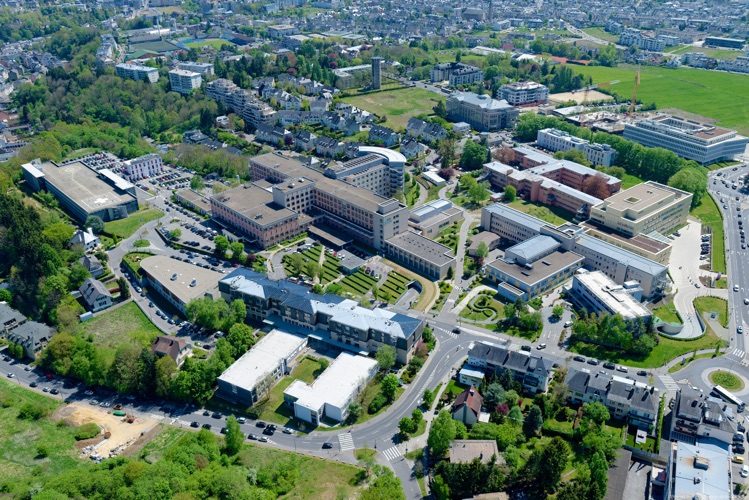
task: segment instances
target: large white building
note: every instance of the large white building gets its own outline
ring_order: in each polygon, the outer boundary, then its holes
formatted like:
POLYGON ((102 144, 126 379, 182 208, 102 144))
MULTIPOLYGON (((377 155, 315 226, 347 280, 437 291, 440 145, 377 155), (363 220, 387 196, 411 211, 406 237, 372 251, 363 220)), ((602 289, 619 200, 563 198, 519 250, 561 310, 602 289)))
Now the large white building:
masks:
POLYGON ((686 159, 693 160, 702 165, 706 165, 722 161, 731 161, 736 156, 744 153, 749 139, 739 135, 735 131, 669 115, 659 115, 655 117, 640 120, 633 124, 625 123, 623 137, 648 147, 659 147, 667 149, 686 159))
POLYGON ((117 76, 138 81, 147 81, 151 83, 157 83, 159 75, 157 69, 151 67, 127 63, 117 64, 115 69, 117 76))
POLYGON ((216 394, 221 398, 236 404, 252 406, 268 392, 278 380, 291 371, 292 362, 307 344, 307 338, 303 336, 277 329, 273 329, 218 377, 217 382, 218 389, 216 394))
POLYGON ((169 78, 172 91, 175 91, 185 95, 196 89, 200 88, 202 82, 202 78, 200 73, 179 69, 169 71, 169 78))
POLYGON ((277 119, 277 112, 267 104, 253 96, 248 90, 242 89, 231 81, 221 78, 209 82, 206 86, 206 93, 209 98, 220 102, 240 116, 248 123, 256 128, 261 125, 272 125, 276 123, 277 119))
POLYGON ((616 158, 616 151, 607 144, 590 143, 589 141, 573 136, 566 132, 553 128, 538 130, 537 141, 538 146, 553 152, 562 151, 566 151, 574 149, 582 151, 588 160, 594 165, 601 165, 609 167, 613 164, 616 158))
POLYGON ((284 392, 284 404, 294 410, 295 417, 315 425, 319 424, 323 418, 338 422, 344 421, 347 416, 349 406, 361 392, 378 371, 378 362, 371 358, 345 353, 341 353, 319 377, 311 385, 298 380, 294 381, 284 392))
POLYGON ((448 81, 450 85, 454 86, 461 85, 469 85, 483 81, 483 71, 477 67, 457 62, 450 63, 442 63, 435 65, 431 71, 430 77, 432 82, 437 82, 448 81))
POLYGON ((618 314, 626 321, 635 320, 639 318, 645 319, 651 315, 650 311, 639 302, 634 296, 641 295, 642 291, 637 282, 629 282, 619 286, 610 278, 600 271, 589 272, 585 270, 580 270, 574 275, 570 293, 577 304, 589 312, 604 312, 612 315, 618 314))
POLYGON ((733 500, 733 487, 732 468, 728 451, 714 444, 704 443, 693 445, 681 442, 671 442, 668 451, 669 455, 664 490, 664 500, 712 499, 733 500))
POLYGON ((528 81, 513 83, 503 85, 499 88, 497 97, 505 100, 513 106, 520 106, 532 104, 542 104, 546 102, 548 98, 549 92, 548 88, 544 85, 536 82, 528 81))
POLYGON ((478 131, 493 131, 505 128, 514 128, 519 114, 518 110, 506 101, 493 99, 488 94, 480 95, 470 92, 464 93, 454 93, 446 100, 446 107, 448 118, 454 122, 465 122, 478 131))
POLYGON ((152 177, 161 174, 163 171, 163 162, 160 155, 152 153, 125 162, 122 170, 129 181, 134 181, 152 177))
POLYGON ((178 69, 182 70, 201 74, 203 76, 210 76, 214 75, 214 65, 211 63, 205 63, 189 61, 178 63, 178 69))

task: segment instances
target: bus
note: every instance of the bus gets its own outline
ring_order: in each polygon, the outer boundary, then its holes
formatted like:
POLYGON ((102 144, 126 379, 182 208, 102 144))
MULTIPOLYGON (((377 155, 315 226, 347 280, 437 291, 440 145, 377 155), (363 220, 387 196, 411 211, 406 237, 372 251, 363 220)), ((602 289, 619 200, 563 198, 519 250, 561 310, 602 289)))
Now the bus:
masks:
POLYGON ((723 399, 737 406, 737 411, 740 413, 744 411, 745 407, 745 403, 731 393, 720 385, 715 385, 712 390, 723 399))

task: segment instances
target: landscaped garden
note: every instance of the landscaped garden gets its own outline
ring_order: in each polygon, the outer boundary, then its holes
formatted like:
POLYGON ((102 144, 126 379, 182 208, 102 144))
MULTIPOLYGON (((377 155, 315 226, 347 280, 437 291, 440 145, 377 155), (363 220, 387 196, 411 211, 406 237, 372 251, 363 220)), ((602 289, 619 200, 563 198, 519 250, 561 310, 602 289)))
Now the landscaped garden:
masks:
POLYGON ((411 280, 396 271, 391 271, 388 275, 386 280, 378 290, 378 299, 385 301, 392 303, 395 303, 400 296, 405 292, 408 284, 411 280))
POLYGON ((652 310, 654 316, 662 321, 667 323, 682 324, 681 318, 679 316, 672 302, 668 302, 652 310))
POLYGON ((447 298, 450 294, 452 292, 453 288, 451 284, 443 281, 439 283, 440 294, 437 300, 433 306, 431 310, 441 311, 444 306, 445 302, 447 298))
POLYGON ((721 386, 727 390, 732 391, 739 391, 744 388, 744 384, 741 378, 735 374, 722 370, 718 370, 713 372, 709 375, 709 379, 713 384, 721 386))
POLYGON ((460 317, 471 321, 482 322, 491 320, 497 321, 503 318, 503 305, 498 301, 494 299, 488 294, 481 293, 473 298, 461 312, 460 317))
POLYGON ((371 276, 361 269, 359 269, 356 273, 346 276, 340 283, 344 290, 356 294, 363 296, 367 294, 377 282, 377 279, 371 276))

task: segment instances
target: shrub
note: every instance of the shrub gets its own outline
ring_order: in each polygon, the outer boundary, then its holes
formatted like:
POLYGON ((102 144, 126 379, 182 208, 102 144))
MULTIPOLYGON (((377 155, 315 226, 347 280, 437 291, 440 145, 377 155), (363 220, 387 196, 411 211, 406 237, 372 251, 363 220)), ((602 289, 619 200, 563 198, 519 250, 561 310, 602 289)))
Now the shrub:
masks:
POLYGON ((371 414, 377 413, 386 403, 386 398, 381 394, 379 394, 373 398, 368 407, 368 412, 371 414))
POLYGON ((92 422, 85 424, 78 428, 75 434, 75 440, 81 440, 90 439, 96 436, 100 433, 100 429, 98 425, 92 422))
POLYGON ((29 402, 27 402, 20 408, 18 416, 19 419, 30 420, 38 420, 47 415, 46 409, 40 405, 29 402))
POLYGON ((39 445, 36 450, 37 452, 37 458, 46 458, 49 454, 47 447, 43 445, 39 445))

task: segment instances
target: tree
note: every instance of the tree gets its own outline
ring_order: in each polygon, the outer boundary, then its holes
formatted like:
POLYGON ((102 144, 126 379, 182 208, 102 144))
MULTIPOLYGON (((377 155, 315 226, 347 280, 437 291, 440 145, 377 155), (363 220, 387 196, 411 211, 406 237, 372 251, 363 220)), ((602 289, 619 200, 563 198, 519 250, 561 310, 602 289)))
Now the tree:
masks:
POLYGON ((76 261, 71 267, 70 272, 68 277, 70 286, 72 290, 78 290, 86 279, 92 276, 89 271, 81 264, 76 261))
POLYGON ((456 432, 454 422, 450 413, 445 410, 441 410, 437 417, 433 422, 430 429, 427 443, 433 455, 437 457, 444 455, 448 449, 450 444, 455 437, 456 432))
POLYGON ((521 410, 519 406, 512 406, 506 418, 513 425, 517 427, 523 425, 524 421, 523 415, 521 410))
POLYGON ((407 417, 403 417, 400 421, 398 425, 399 430, 401 434, 405 435, 409 435, 415 432, 417 428, 412 419, 407 417))
POLYGON ((564 312, 564 310, 563 306, 559 305, 555 305, 552 310, 552 316, 555 320, 559 320, 562 316, 564 312))
POLYGON ((385 499, 392 500, 406 500, 406 498, 400 479, 396 477, 390 468, 377 465, 374 468, 375 479, 370 484, 368 488, 364 489, 359 497, 362 500, 381 500, 385 499))
POLYGON ((438 171, 438 175, 446 181, 448 181, 448 182, 453 178, 455 174, 455 170, 451 168, 443 168, 438 171))
POLYGON ((607 479, 608 463, 603 452, 599 451, 594 453, 589 463, 591 481, 597 485, 596 494, 597 498, 590 500, 599 500, 604 497, 607 489, 607 479))
POLYGON ((538 466, 540 468, 538 477, 544 479, 539 483, 546 492, 554 492, 561 479, 561 475, 567 464, 569 455, 571 451, 568 444, 557 435, 542 449, 538 466))
POLYGON ((489 190, 483 182, 481 183, 477 183, 469 189, 468 195, 472 202, 477 205, 482 203, 488 199, 490 195, 489 190))
POLYGON ((567 151, 559 151, 554 154, 554 158, 560 160, 566 160, 570 161, 590 167, 591 163, 587 158, 582 150, 572 149, 567 151))
POLYGON ((511 409, 517 406, 518 404, 519 397, 518 393, 514 390, 507 390, 505 394, 504 401, 508 406, 511 409))
POLYGON ((466 142, 463 148, 463 152, 459 161, 459 164, 462 169, 466 171, 470 171, 480 169, 486 161, 487 157, 487 149, 469 139, 466 142))
POLYGON ((10 291, 6 289, 0 289, 0 302, 5 302, 9 304, 12 302, 12 295, 10 291))
POLYGON ((501 384, 497 382, 493 382, 487 386, 484 396, 484 400, 487 406, 491 408, 495 408, 500 402, 504 401, 505 397, 505 391, 501 384))
POLYGON ((611 193, 606 178, 600 174, 596 174, 596 175, 589 177, 583 181, 582 191, 587 194, 603 200, 609 197, 611 193))
POLYGON ((170 239, 177 240, 182 236, 182 232, 180 228, 175 228, 169 232, 169 235, 170 239))
POLYGON ((318 263, 312 260, 307 260, 304 264, 304 273, 312 279, 320 275, 320 267, 318 263))
POLYGON ((301 254, 297 253, 292 253, 289 258, 289 263, 291 267, 292 272, 294 275, 298 275, 302 273, 304 263, 304 259, 301 254))
POLYGON ((434 400, 434 394, 427 388, 424 392, 422 397, 424 404, 425 408, 430 409, 434 400))
POLYGON ((527 437, 531 437, 537 435, 543 425, 543 416, 541 410, 538 406, 534 404, 531 407, 528 413, 525 418, 523 426, 523 430, 527 437))
POLYGON ((399 384, 398 378, 393 374, 388 374, 382 379, 381 386, 381 392, 388 402, 392 402, 394 400, 395 394, 398 388, 399 384))
POLYGON ((363 408, 361 404, 357 402, 354 402, 349 405, 348 410, 347 421, 352 424, 356 422, 362 414, 363 408))
POLYGON ((446 119, 447 117, 447 112, 445 104, 446 103, 442 100, 438 100, 437 104, 434 108, 435 115, 439 117, 439 118, 446 119))
POLYGON ((379 346, 376 352, 375 357, 379 365, 380 371, 387 371, 391 369, 395 364, 397 357, 397 352, 394 346, 388 345, 384 345, 379 346))
POLYGON ((102 219, 98 216, 92 215, 87 218, 85 225, 87 228, 91 228, 94 234, 100 234, 105 230, 105 225, 102 219))
POLYGON ((438 152, 442 158, 441 163, 441 168, 451 168, 455 155, 456 146, 456 142, 455 138, 449 135, 444 139, 440 140, 437 148, 438 152))
POLYGON ((583 409, 583 413, 584 417, 589 419, 595 422, 600 425, 606 423, 610 418, 610 414, 607 408, 602 403, 598 402, 593 402, 585 405, 583 409))
POLYGON ((177 366, 174 360, 169 356, 163 356, 155 362, 155 391, 158 396, 164 398, 170 395, 171 387, 174 377, 177 371, 177 366))
POLYGON ((510 185, 506 185, 504 188, 503 193, 503 200, 508 203, 512 202, 516 200, 517 192, 516 188, 514 186, 510 185))
POLYGON ((244 323, 242 322, 237 322, 230 327, 226 338, 232 349, 232 355, 234 358, 238 358, 248 351, 251 346, 255 344, 255 336, 252 328, 244 323))
POLYGON ((218 255, 223 258, 226 252, 229 248, 229 240, 224 236, 220 235, 215 237, 214 242, 215 246, 215 250, 218 255))
POLYGON ((412 411, 411 418, 411 419, 416 427, 417 428, 423 420, 423 414, 421 410, 417 408, 416 408, 412 411))
POLYGON ((486 243, 482 241, 479 244, 476 251, 476 258, 477 266, 482 267, 484 263, 485 259, 489 253, 489 249, 486 243))
POLYGON ((126 278, 122 276, 117 279, 117 283, 120 290, 120 296, 121 300, 127 300, 130 296, 130 292, 129 285, 126 278))
POLYGON ((195 175, 191 178, 190 185, 191 189, 195 190, 196 191, 202 191, 206 187, 204 182, 201 176, 199 175, 195 175))
POLYGON ((691 203, 691 209, 699 205, 701 200, 707 193, 708 176, 707 178, 706 168, 697 166, 684 168, 672 176, 668 180, 668 185, 672 187, 692 193, 693 197, 691 203))
POLYGON ((231 255, 232 260, 239 261, 244 252, 244 244, 240 242, 236 241, 229 244, 232 252, 232 257, 231 255))
POLYGON ((239 452, 244 441, 244 435, 239 424, 234 415, 228 417, 226 424, 226 433, 224 441, 225 444, 224 449, 227 455, 232 456, 239 452))

